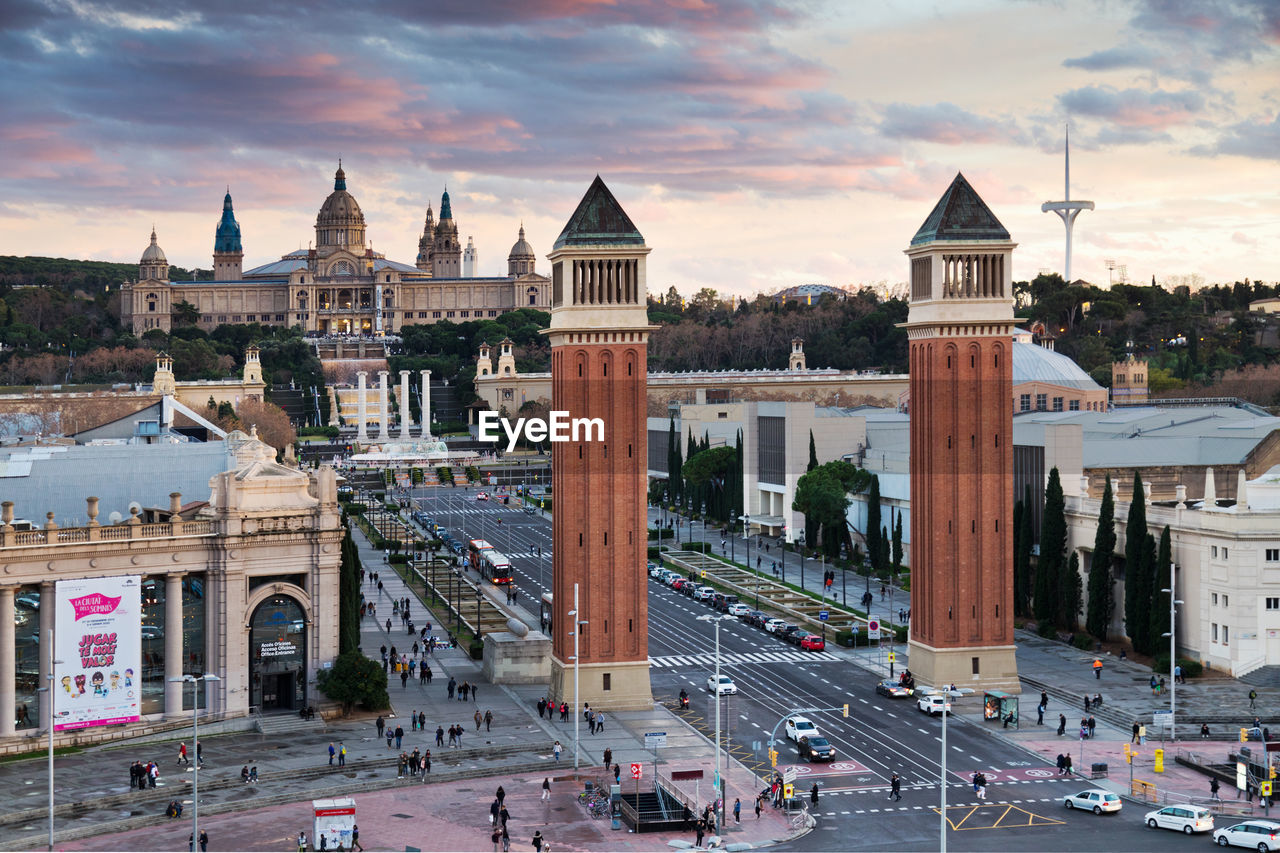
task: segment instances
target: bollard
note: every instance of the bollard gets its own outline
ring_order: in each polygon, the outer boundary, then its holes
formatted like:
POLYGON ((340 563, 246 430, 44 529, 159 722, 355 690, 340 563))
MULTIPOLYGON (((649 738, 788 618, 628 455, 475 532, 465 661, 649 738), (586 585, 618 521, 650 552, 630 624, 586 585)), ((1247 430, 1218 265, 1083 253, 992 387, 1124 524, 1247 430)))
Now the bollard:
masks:
POLYGON ((1154 750, 1154 762, 1153 771, 1159 773, 1164 773, 1164 768, 1163 764, 1164 750, 1159 748, 1158 748, 1154 750))

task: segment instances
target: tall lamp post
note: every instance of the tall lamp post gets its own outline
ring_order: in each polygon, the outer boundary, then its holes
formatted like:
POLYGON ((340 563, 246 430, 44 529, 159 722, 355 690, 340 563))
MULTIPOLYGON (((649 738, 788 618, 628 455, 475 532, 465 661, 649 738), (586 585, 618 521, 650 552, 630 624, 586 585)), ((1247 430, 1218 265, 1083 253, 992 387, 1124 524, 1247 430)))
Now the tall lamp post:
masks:
POLYGON ((696 617, 697 621, 713 622, 715 627, 715 672, 713 697, 716 704, 715 721, 715 763, 717 780, 716 793, 720 806, 717 812, 717 827, 724 829, 724 797, 725 781, 724 776, 721 772, 721 754, 720 743, 721 739, 720 688, 720 665, 721 661, 720 646, 720 622, 726 619, 737 618, 729 615, 715 616, 709 614, 696 617))
POLYGON ((574 639, 574 654, 572 658, 574 662, 574 707, 573 711, 574 721, 574 769, 578 770, 580 755, 580 728, 581 714, 579 706, 579 677, 580 673, 579 646, 579 634, 582 627, 590 623, 586 620, 578 619, 579 609, 579 585, 574 583, 574 608, 568 612, 567 616, 573 618, 574 629, 571 633, 574 639))
MULTIPOLYGON (((55 693, 53 686, 56 666, 64 663, 63 659, 54 659, 54 629, 48 629, 45 638, 47 645, 49 661, 49 668, 47 678, 47 686, 37 691, 47 693, 48 717, 48 845, 48 851, 54 850, 54 819, 55 809, 54 786, 54 727, 56 718, 55 709, 55 693)), ((46 606, 52 606, 52 602, 46 602, 46 606)))
POLYGON ((211 682, 218 682, 222 680, 215 674, 207 673, 201 676, 187 674, 182 676, 168 679, 170 683, 191 683, 193 688, 193 753, 195 757, 195 762, 193 766, 192 839, 192 849, 198 846, 200 836, 198 818, 198 774, 200 763, 198 741, 198 727, 199 693, 197 686, 200 681, 211 682))
POLYGON ((1170 725, 1170 740, 1176 743, 1176 696, 1177 680, 1175 676, 1176 670, 1176 607, 1184 602, 1176 599, 1176 577, 1175 572, 1176 564, 1171 561, 1169 566, 1170 578, 1170 586, 1160 591, 1168 594, 1170 599, 1170 631, 1161 635, 1169 638, 1170 646, 1170 679, 1172 686, 1171 692, 1170 725))

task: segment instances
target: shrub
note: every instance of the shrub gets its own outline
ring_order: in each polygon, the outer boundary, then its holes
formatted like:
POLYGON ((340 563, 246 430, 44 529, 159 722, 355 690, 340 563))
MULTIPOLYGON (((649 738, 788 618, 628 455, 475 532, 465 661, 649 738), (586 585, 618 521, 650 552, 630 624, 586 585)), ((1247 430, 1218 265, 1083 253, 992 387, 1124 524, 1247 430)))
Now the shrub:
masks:
POLYGON ((467 466, 465 469, 465 473, 468 479, 473 482, 481 479, 481 474, 477 466, 467 466))
POLYGON ((674 529, 670 528, 648 528, 648 538, 661 540, 675 537, 674 529))
POLYGON ((342 704, 344 716, 349 714, 357 703, 370 710, 379 710, 391 707, 387 690, 387 675, 381 664, 366 657, 357 650, 339 655, 330 669, 320 670, 317 676, 319 690, 328 697, 342 704))
POLYGON ((692 551, 702 553, 709 553, 711 550, 710 544, 705 542, 685 542, 682 546, 683 550, 692 551))
POLYGON ((1092 636, 1084 632, 1080 632, 1073 635, 1072 644, 1077 648, 1086 651, 1093 651, 1095 647, 1096 642, 1092 636))
POLYGON ((550 497, 542 498, 542 509, 548 512, 552 512, 552 500, 550 497))
POLYGON ((437 468, 437 478, 441 484, 453 484, 453 473, 451 468, 447 466, 441 466, 437 468))
MULTIPOLYGON (((1189 678, 1200 677, 1203 673, 1203 667, 1202 662, 1184 658, 1178 658, 1177 662, 1182 668, 1184 677, 1189 678)), ((1157 677, 1168 674, 1170 670, 1168 654, 1155 658, 1153 665, 1153 671, 1157 677)))
POLYGON ((1056 639, 1057 634, 1056 630, 1050 621, 1045 620, 1038 624, 1037 633, 1041 638, 1056 639))
POLYGON ((395 565, 401 565, 409 563, 409 557, 407 554, 399 553, 392 553, 389 558, 389 563, 395 565))
POLYGON ((894 628, 895 642, 904 644, 908 642, 908 628, 905 626, 898 626, 894 628))
POLYGON ((362 515, 366 512, 367 507, 364 503, 356 502, 350 502, 342 504, 342 507, 348 515, 362 515))
POLYGON ((855 632, 847 629, 836 632, 834 641, 837 645, 851 647, 855 645, 855 632))
POLYGON ((306 426, 297 430, 298 437, 311 436, 319 436, 331 439, 337 439, 339 436, 339 428, 335 426, 306 426))
POLYGON ((660 548, 656 546, 651 546, 647 548, 647 555, 650 560, 657 560, 660 556, 660 548))

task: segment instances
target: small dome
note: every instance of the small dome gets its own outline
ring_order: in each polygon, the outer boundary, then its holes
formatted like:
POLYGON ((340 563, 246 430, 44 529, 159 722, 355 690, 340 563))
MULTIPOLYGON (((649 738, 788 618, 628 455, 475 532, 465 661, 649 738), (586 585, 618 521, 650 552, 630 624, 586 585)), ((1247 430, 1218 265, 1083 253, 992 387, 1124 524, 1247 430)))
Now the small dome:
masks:
POLYGON ((150 238, 150 244, 144 252, 141 258, 141 263, 148 264, 167 264, 167 260, 163 250, 157 245, 157 236, 153 227, 150 238))
POLYGON ((1027 382, 1038 382, 1087 391, 1104 390, 1069 357, 1038 345, 1015 340, 1012 349, 1012 381, 1014 386, 1027 382))
POLYGON ((509 254, 509 259, 527 259, 536 257, 535 253, 531 245, 526 241, 523 226, 519 228, 519 236, 517 241, 512 247, 509 254))

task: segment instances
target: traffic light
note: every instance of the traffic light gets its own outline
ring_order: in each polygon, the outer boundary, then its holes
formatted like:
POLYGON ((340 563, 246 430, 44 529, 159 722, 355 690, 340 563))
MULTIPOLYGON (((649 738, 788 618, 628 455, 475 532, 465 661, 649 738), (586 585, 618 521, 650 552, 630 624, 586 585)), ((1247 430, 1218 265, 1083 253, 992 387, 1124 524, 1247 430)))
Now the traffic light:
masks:
POLYGON ((777 764, 778 756, 778 751, 771 748, 768 752, 771 767, 776 768, 777 764))
POLYGON ((843 704, 843 717, 849 717, 849 704, 843 704))
POLYGON ((1274 780, 1277 778, 1278 774, 1276 767, 1273 766, 1269 768, 1269 779, 1274 780))
POLYGON ((1242 727, 1239 731, 1239 738, 1240 742, 1247 742, 1248 738, 1248 729, 1242 727))

